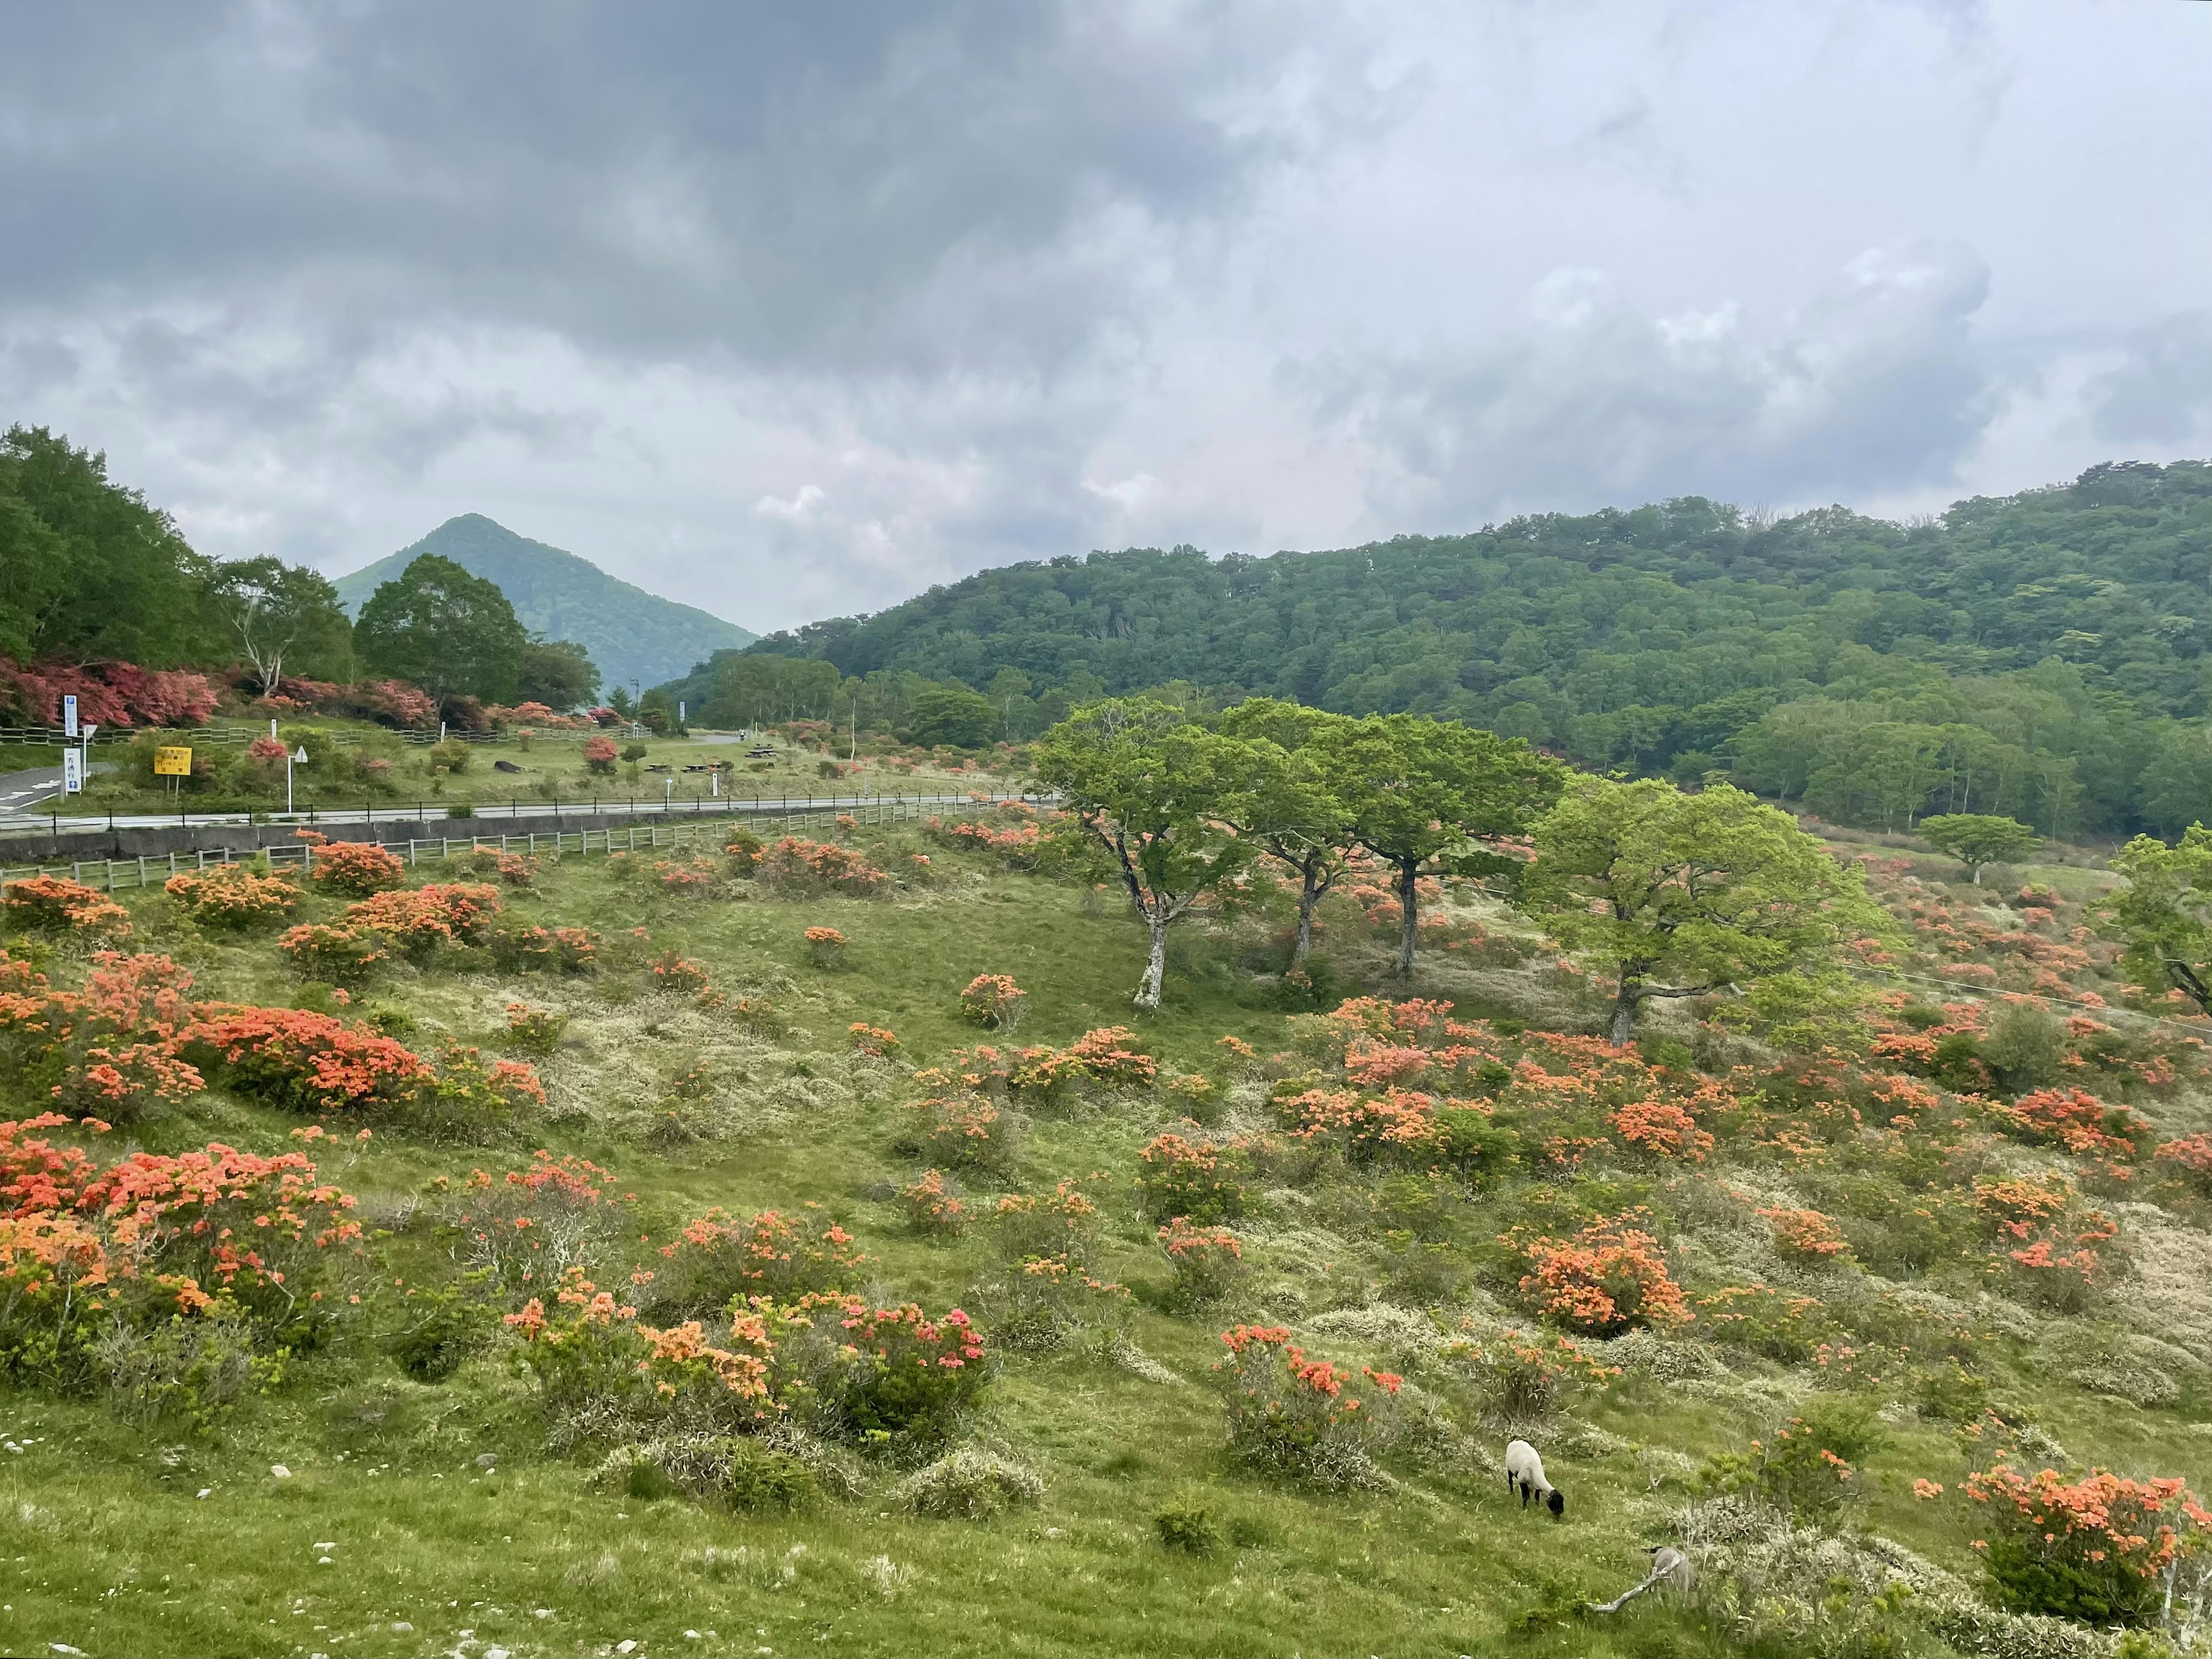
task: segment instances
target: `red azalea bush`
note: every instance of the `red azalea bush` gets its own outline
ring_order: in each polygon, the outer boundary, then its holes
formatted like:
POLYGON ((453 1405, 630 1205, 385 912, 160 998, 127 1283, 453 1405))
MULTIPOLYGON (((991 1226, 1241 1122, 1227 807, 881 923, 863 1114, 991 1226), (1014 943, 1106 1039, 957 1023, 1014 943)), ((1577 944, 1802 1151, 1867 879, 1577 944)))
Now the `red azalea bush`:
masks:
POLYGON ((859 897, 876 896, 888 887, 890 878, 857 851, 839 845, 786 836, 767 849, 757 866, 757 878, 763 886, 784 896, 802 897, 830 892, 859 897))
POLYGON ((442 1176, 431 1184, 445 1199, 439 1232, 465 1262, 513 1288, 554 1285, 599 1257, 630 1222, 620 1202, 610 1194, 612 1176, 605 1168, 574 1154, 557 1157, 540 1148, 526 1169, 508 1170, 499 1177, 477 1168, 457 1189, 442 1176))
POLYGON ((332 842, 313 848, 309 854, 311 879, 325 890, 356 896, 364 896, 398 886, 404 878, 404 865, 398 856, 377 843, 332 842))
POLYGON ((167 878, 163 889, 200 927, 240 929, 281 921, 296 908, 299 895, 291 883, 280 876, 258 874, 246 866, 230 863, 203 872, 186 872, 167 878))
POLYGON ((1115 1026, 1090 1030, 1064 1051, 1064 1059, 1091 1080, 1110 1088, 1151 1086, 1158 1076, 1158 1061, 1137 1048, 1138 1036, 1127 1027, 1115 1026))
POLYGON ((848 1039, 855 1053, 879 1058, 885 1057, 901 1046, 896 1035, 887 1028, 872 1026, 864 1022, 855 1022, 848 1029, 848 1039))
POLYGON ((10 923, 24 931, 84 937, 120 937, 130 933, 129 911, 98 890, 63 877, 37 876, 8 883, 0 890, 0 909, 10 923))
POLYGON ((671 951, 652 959, 648 963, 653 988, 665 993, 689 994, 706 989, 709 977, 701 963, 671 951))
POLYGON ((2030 1478, 2002 1463, 1966 1476, 1966 1493, 1986 1512, 1990 1536, 1975 1541, 2000 1602, 2017 1611, 2068 1618, 2094 1625, 2152 1623, 2162 1602, 2162 1575, 2180 1554, 2200 1546, 2212 1529, 2212 1517, 2179 1477, 2134 1480, 2097 1468, 2071 1483, 2047 1468, 2030 1478))
POLYGON ((1264 1472, 1332 1489, 1371 1484, 1376 1478, 1369 1452, 1377 1427, 1377 1407, 1395 1398, 1403 1380, 1392 1373, 1365 1368, 1359 1374, 1310 1357, 1290 1340, 1286 1328, 1240 1325, 1222 1334, 1230 1356, 1216 1366, 1228 1387, 1228 1434, 1232 1456, 1264 1472))
POLYGON ((496 889, 486 884, 453 884, 381 891, 346 908, 340 920, 345 928, 380 936, 403 954, 417 962, 427 960, 445 945, 479 943, 502 908, 496 889))
POLYGON ((951 1437, 960 1413, 976 1401, 989 1382, 983 1339, 965 1313, 957 1307, 934 1319, 913 1303, 877 1309, 856 1299, 845 1302, 823 1334, 837 1345, 837 1356, 817 1387, 836 1427, 852 1438, 933 1443, 951 1437))
POLYGON ((1537 1311, 1589 1335, 1612 1336, 1633 1327, 1686 1323, 1694 1318, 1678 1285, 1672 1279, 1656 1237, 1638 1225, 1639 1212, 1592 1221, 1568 1240, 1532 1236, 1520 1227, 1501 1237, 1499 1242, 1520 1254, 1530 1266, 1518 1284, 1522 1294, 1537 1311))
POLYGON ((581 757, 588 771, 599 775, 611 775, 614 772, 619 751, 613 740, 603 734, 596 734, 586 740, 581 750, 581 757))
POLYGON ((26 667, 0 657, 0 703, 30 725, 57 726, 62 722, 64 697, 74 694, 78 699, 80 719, 111 728, 143 725, 172 728, 204 726, 218 704, 216 692, 205 676, 185 671, 148 670, 126 662, 114 661, 82 665, 51 664, 26 667))
POLYGON ((1611 1124, 1624 1143, 1663 1157, 1701 1162, 1714 1147, 1714 1136, 1699 1128, 1690 1113, 1674 1102, 1660 1100, 1631 1102, 1620 1106, 1612 1115, 1611 1124))

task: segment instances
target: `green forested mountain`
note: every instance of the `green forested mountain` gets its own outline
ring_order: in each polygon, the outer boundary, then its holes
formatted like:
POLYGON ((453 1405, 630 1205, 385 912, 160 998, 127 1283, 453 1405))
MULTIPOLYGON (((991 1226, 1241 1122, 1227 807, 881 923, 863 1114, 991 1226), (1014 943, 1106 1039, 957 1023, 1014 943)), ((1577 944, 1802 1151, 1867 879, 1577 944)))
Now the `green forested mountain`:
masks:
POLYGON ((1443 713, 1543 743, 1587 765, 1695 778, 1717 770, 1840 820, 1899 825, 1928 810, 2002 811, 2065 835, 2148 828, 2169 833, 2212 811, 2207 672, 2212 648, 2212 464, 2100 465, 2068 485, 1960 502, 1936 520, 1900 526, 1833 507, 1774 521, 1697 497, 1583 516, 1529 516, 1457 538, 1401 538, 1346 550, 1212 560, 1192 547, 1100 553, 991 570, 871 617, 835 619, 762 641, 747 653, 824 658, 848 676, 901 672, 988 690, 1010 714, 1056 689, 1118 691, 1180 681, 1223 698, 1263 692, 1344 710, 1443 713))
POLYGON ((646 686, 668 678, 704 654, 746 645, 757 636, 703 611, 668 599, 615 578, 579 556, 521 537, 480 514, 466 514, 449 520, 416 544, 336 581, 341 600, 355 618, 376 586, 396 577, 417 556, 429 552, 452 560, 473 574, 489 579, 503 590, 525 628, 548 638, 582 643, 610 688, 635 680, 646 686))

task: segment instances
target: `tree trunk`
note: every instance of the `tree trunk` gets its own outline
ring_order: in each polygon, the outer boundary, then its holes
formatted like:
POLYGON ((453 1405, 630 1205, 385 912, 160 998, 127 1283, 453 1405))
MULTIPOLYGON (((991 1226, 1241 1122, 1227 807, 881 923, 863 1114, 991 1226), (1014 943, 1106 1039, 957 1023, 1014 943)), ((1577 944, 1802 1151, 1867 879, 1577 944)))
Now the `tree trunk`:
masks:
POLYGON ((1303 885, 1298 904, 1297 924, 1290 970, 1296 971, 1303 968, 1310 952, 1313 915, 1319 897, 1318 872, 1313 863, 1310 862, 1303 869, 1303 885))
POLYGON ((1643 994, 1641 986, 1631 977, 1624 975, 1618 994, 1607 1039, 1616 1048, 1624 1048, 1632 1044, 1643 994))
POLYGON ((1150 934, 1150 945, 1145 975, 1133 1000, 1135 1006, 1141 1012, 1156 1013, 1161 1003, 1164 974, 1168 921, 1164 915, 1147 915, 1150 934))
POLYGON ((1418 860, 1401 860, 1400 866, 1398 887, 1401 908, 1401 939, 1396 963, 1396 973, 1402 977, 1410 977, 1413 970, 1418 933, 1418 860))
POLYGON ((1972 884, 1978 886, 1982 884, 1982 874, 1983 867, 1980 864, 1977 864, 1972 866, 1972 884))

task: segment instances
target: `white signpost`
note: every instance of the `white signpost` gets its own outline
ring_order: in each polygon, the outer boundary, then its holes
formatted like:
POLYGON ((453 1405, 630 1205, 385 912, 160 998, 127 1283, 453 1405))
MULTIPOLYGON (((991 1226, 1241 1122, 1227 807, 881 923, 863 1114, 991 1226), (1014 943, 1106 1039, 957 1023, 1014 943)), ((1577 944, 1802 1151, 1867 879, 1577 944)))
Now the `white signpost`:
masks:
POLYGON ((76 748, 65 748, 63 754, 63 793, 66 795, 82 792, 84 782, 84 765, 82 751, 76 748))

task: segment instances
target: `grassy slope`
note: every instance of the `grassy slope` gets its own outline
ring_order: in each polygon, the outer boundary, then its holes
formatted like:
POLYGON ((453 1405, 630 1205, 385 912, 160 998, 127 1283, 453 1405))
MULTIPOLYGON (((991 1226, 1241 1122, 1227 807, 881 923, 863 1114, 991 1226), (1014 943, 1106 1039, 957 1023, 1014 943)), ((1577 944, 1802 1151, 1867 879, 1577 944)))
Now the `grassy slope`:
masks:
MULTIPOLYGON (((1219 1405, 1204 1381, 1224 1317, 1182 1321, 1139 1307, 1133 1334, 1186 1381, 1151 1382, 1088 1352, 1010 1361, 975 1432, 1041 1469, 1050 1484, 1042 1508, 983 1524, 911 1519, 878 1495, 787 1521, 748 1518, 680 1498, 650 1503, 592 1490, 582 1466, 548 1459, 520 1385, 489 1360, 435 1388, 412 1383, 365 1342, 295 1366, 287 1387, 204 1441, 173 1425, 124 1424, 98 1404, 0 1395, 0 1427, 29 1449, 0 1459, 0 1649, 21 1653, 63 1641, 90 1652, 443 1653, 468 1640, 525 1652, 593 1652, 632 1638, 647 1652, 1696 1652, 1723 1650, 1723 1633, 1653 1601, 1611 1622, 1576 1620, 1572 1606, 1625 1588, 1683 1495, 1683 1463, 1759 1431, 1752 1398, 1691 1398, 1628 1376, 1547 1453, 1572 1504, 1563 1527, 1514 1508, 1481 1468, 1402 1468, 1397 1490, 1337 1498, 1286 1493, 1236 1472, 1222 1459, 1219 1405), (1208 1560, 1170 1556, 1151 1540, 1150 1516, 1194 1483, 1211 1490, 1247 1542, 1208 1560)), ((489 1042, 511 997, 568 1007, 577 1046, 548 1066, 552 1118, 535 1140, 612 1164, 653 1232, 712 1202, 738 1212, 817 1199, 860 1233, 884 1291, 941 1307, 987 1271, 979 1245, 925 1243, 864 1189, 913 1170, 890 1152, 900 1085, 836 1056, 851 1019, 891 1024, 924 1060, 975 1038, 954 1017, 957 991, 978 970, 1011 971, 1033 993, 1022 1039, 1059 1042, 1123 1017, 1142 945, 1127 920, 1085 915, 1073 891, 1032 878, 991 874, 915 902, 685 902, 609 881, 601 862, 569 860, 520 908, 610 930, 639 924, 710 966, 718 985, 769 987, 801 1027, 774 1042, 744 1036, 633 988, 631 974, 560 986, 400 969, 371 1000, 413 1012, 418 1048, 441 1033, 489 1042), (720 1139, 656 1153, 639 1139, 656 1085, 705 1054, 724 1079, 720 1139), (844 973, 804 967, 801 928, 834 924, 854 941, 844 973)), ((1074 1121, 1037 1123, 1018 1177, 1024 1188, 1097 1170, 1129 1281, 1164 1277, 1127 1189, 1135 1146, 1173 1115, 1142 1097, 1074 1121)), ((2207 1481, 2212 1458, 2187 1409, 2142 1412, 2040 1381, 2023 1368, 2014 1387, 2076 1455, 2207 1481)), ((1149 1046, 1183 1067, 1206 1066, 1224 1031, 1279 1047, 1284 1017, 1250 1004, 1221 946, 1194 938, 1149 1046)), ((1971 1571, 1958 1520, 1909 1497, 1915 1474, 1954 1480, 1963 1462, 1948 1429, 1908 1421, 1868 1470, 1864 1524, 1971 1571)), ((204 991, 274 1003, 291 992, 266 940, 206 943, 150 897, 136 901, 143 937, 193 966, 204 991)), ((522 1148, 434 1148, 387 1136, 333 1174, 388 1223, 428 1174, 513 1164, 522 1148)), ((212 1097, 140 1135, 167 1149, 215 1137, 276 1150, 292 1121, 212 1097)), ((1324 1307, 1340 1297, 1253 1228, 1272 1308, 1324 1307)), ((434 1254, 417 1226, 385 1244, 401 1273, 423 1271, 434 1254)), ((1511 1212, 1478 1200, 1462 1219, 1468 1237, 1511 1224, 1511 1212)), ((1374 1253, 1346 1231, 1352 1264, 1350 1300, 1374 1253)))

